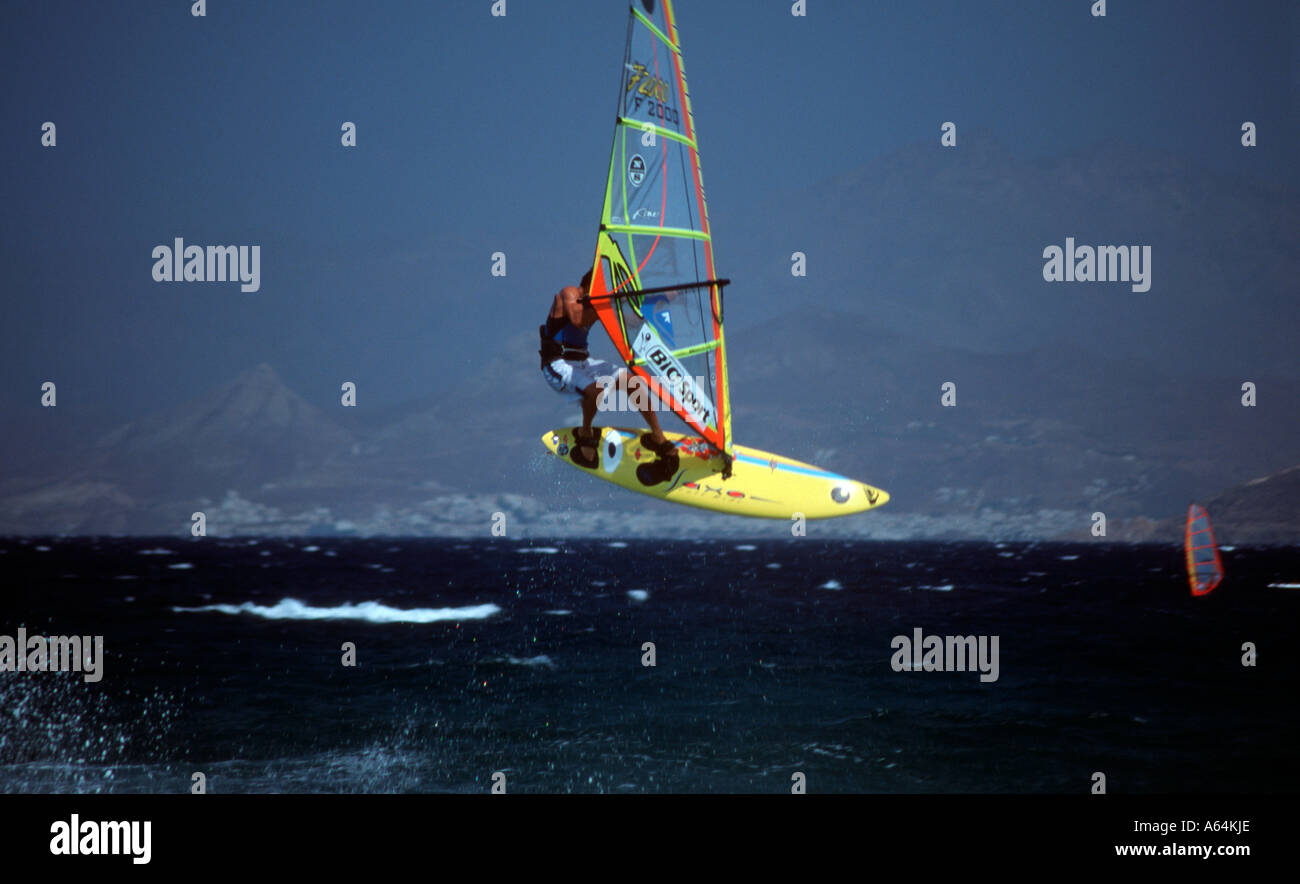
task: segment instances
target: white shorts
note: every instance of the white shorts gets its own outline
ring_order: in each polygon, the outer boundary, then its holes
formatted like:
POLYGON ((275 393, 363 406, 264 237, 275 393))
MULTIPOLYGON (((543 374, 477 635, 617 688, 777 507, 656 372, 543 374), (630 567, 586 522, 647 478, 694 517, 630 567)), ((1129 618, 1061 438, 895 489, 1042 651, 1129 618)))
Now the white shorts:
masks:
POLYGON ((583 390, 602 379, 612 380, 620 370, 606 361, 592 358, 583 361, 573 361, 558 359, 542 366, 542 371, 551 387, 557 392, 563 395, 571 395, 581 400, 583 390))

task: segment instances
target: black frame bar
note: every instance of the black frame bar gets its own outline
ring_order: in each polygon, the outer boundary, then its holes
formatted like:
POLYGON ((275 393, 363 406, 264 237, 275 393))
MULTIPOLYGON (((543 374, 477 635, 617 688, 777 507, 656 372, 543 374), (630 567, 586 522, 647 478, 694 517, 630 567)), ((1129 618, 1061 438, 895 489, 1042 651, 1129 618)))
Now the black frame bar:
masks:
POLYGON ((579 301, 607 300, 634 297, 644 295, 705 287, 715 287, 722 288, 730 284, 731 280, 727 279, 717 279, 673 285, 594 296, 589 295, 581 297, 579 301))

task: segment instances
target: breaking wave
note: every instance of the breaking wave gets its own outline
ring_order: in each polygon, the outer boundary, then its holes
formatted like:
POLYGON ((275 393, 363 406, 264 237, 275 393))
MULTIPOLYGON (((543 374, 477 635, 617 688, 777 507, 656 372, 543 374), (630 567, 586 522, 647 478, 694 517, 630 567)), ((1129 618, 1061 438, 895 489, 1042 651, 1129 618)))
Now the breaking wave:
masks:
POLYGON ((500 607, 492 603, 454 608, 425 608, 399 609, 371 601, 355 604, 347 603, 331 607, 314 607, 292 598, 285 598, 275 605, 267 606, 246 602, 238 605, 220 604, 195 607, 172 607, 175 612, 216 612, 234 615, 245 614, 276 620, 358 620, 374 623, 428 623, 449 620, 463 620, 484 619, 500 612, 500 607))

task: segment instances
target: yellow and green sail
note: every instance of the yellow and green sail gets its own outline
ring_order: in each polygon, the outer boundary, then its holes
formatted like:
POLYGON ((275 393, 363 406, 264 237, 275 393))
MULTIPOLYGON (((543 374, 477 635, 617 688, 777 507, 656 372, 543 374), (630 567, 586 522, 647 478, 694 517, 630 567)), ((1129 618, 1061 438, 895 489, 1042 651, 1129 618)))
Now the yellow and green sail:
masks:
POLYGON ((722 453, 732 454, 722 303, 724 281, 716 277, 696 133, 673 10, 668 0, 634 0, 631 7, 612 151, 589 295, 602 323, 630 369, 647 380, 654 395, 722 453))

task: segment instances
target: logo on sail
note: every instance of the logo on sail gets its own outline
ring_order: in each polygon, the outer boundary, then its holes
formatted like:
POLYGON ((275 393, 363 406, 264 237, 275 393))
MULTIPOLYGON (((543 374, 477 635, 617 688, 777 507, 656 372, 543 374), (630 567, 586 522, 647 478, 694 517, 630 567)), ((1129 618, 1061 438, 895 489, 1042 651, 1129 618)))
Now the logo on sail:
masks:
POLYGON ((650 118, 680 126, 680 116, 676 107, 672 102, 673 91, 668 82, 649 70, 645 64, 634 61, 626 66, 629 73, 625 90, 625 101, 630 104, 629 110, 633 113, 643 113, 650 118))
POLYGON ((645 162, 640 154, 636 154, 630 159, 628 167, 628 179, 633 186, 640 186, 645 177, 646 169, 645 162))
POLYGON ((633 344, 633 351, 644 360, 677 400, 686 414, 702 427, 715 425, 715 411, 712 403, 668 348, 664 344, 654 329, 647 325, 642 327, 633 344))

